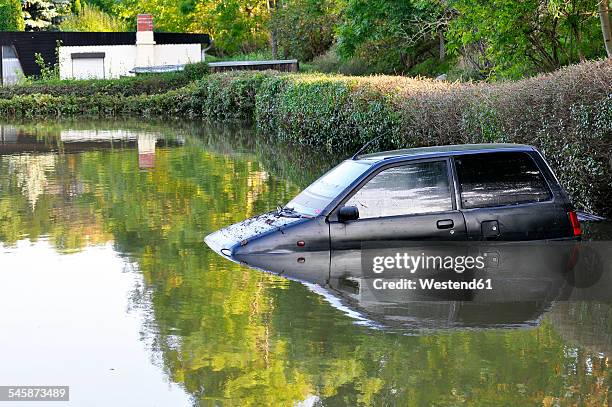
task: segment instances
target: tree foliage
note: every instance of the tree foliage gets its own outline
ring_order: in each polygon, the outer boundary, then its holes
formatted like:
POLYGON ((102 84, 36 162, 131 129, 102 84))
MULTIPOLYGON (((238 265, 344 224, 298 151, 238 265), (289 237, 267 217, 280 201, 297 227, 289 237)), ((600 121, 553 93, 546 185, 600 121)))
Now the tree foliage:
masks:
POLYGON ((389 0, 348 0, 343 19, 338 31, 338 51, 343 58, 357 57, 371 64, 383 64, 383 70, 396 70, 407 71, 427 58, 442 57, 447 46, 452 56, 459 57, 459 63, 472 70, 478 78, 499 77, 520 77, 527 74, 550 71, 585 59, 603 56, 597 13, 598 0, 528 0, 524 1, 504 0, 485 1, 461 0, 413 0, 405 2, 397 2, 389 0))
POLYGON ((77 31, 106 32, 120 32, 128 30, 128 26, 125 21, 117 17, 108 14, 97 7, 86 3, 78 10, 78 12, 67 17, 62 23, 60 27, 62 31, 77 31))
POLYGON ((120 2, 118 2, 114 0, 75 0, 75 2, 78 1, 82 3, 86 2, 88 4, 95 6, 101 10, 109 14, 113 14, 115 10, 114 11, 114 7, 120 2))
POLYGON ((210 33, 218 45, 218 50, 225 54, 240 52, 248 53, 267 46, 269 42, 269 34, 268 30, 269 14, 267 0, 196 0, 190 15, 190 23, 188 27, 190 30, 210 33))
POLYGON ((340 8, 337 0, 284 0, 277 5, 272 14, 271 21, 271 30, 274 30, 282 56, 286 58, 294 58, 307 61, 326 52, 334 42, 334 28, 339 21, 340 8))
POLYGON ((23 31, 25 27, 21 6, 21 0, 0 0, 0 31, 23 31))
POLYGON ((345 59, 356 57, 373 67, 375 71, 392 72, 404 72, 426 59, 437 55, 439 51, 435 36, 442 23, 440 23, 444 13, 444 8, 442 4, 436 1, 412 1, 398 2, 391 0, 348 0, 344 14, 344 18, 338 29, 338 52, 345 59))
POLYGON ((77 0, 25 0, 26 30, 53 29, 71 4, 74 15, 68 18, 61 29, 74 30, 116 31, 135 28, 136 15, 140 13, 154 14, 156 31, 209 33, 214 41, 213 54, 221 58, 270 50, 273 56, 309 61, 318 57, 339 63, 330 64, 345 73, 389 73, 434 76, 447 72, 452 78, 491 79, 515 78, 555 70, 562 66, 606 56, 600 27, 608 19, 599 16, 602 5, 601 0, 405 0, 115 0, 88 0, 91 12, 86 16, 79 16, 77 0))
POLYGON ((268 25, 269 13, 266 0, 185 0, 181 2, 170 0, 125 0, 114 4, 113 9, 116 14, 130 22, 135 22, 136 15, 140 13, 150 13, 154 15, 156 29, 161 31, 180 32, 209 33, 214 40, 216 51, 223 55, 244 52, 249 52, 266 47, 269 41, 268 25))
POLYGON ((491 75, 516 78, 528 74, 545 71, 551 71, 565 65, 578 62, 585 59, 602 56, 603 49, 600 38, 599 20, 596 13, 598 0, 528 0, 519 2, 506 0, 487 1, 453 0, 452 3, 459 16, 451 21, 448 36, 451 48, 460 54, 485 77, 491 75))
POLYGON ((71 8, 71 4, 70 0, 26 0, 22 3, 25 22, 25 27, 26 31, 55 30, 67 14, 69 14, 71 8))

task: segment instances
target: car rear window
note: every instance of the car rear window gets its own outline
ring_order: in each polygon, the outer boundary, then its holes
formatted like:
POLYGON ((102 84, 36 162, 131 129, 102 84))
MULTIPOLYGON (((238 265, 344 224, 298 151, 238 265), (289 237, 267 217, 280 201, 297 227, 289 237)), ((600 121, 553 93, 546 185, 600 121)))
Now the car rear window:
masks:
POLYGON ((500 152, 482 154, 464 155, 456 157, 455 162, 459 184, 462 207, 467 209, 510 205, 546 201, 551 198, 551 192, 545 180, 533 159, 527 153, 517 152, 500 152))

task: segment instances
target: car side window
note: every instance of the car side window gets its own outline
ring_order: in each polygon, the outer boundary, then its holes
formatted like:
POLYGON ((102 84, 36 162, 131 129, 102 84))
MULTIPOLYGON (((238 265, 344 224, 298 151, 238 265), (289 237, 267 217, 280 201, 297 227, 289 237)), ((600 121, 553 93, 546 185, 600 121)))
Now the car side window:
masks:
POLYGON ((447 162, 441 160, 428 162, 414 163, 389 168, 382 171, 370 180, 345 203, 346 206, 356 206, 360 213, 360 219, 424 213, 452 210, 452 202, 448 175, 447 162))
POLYGON ((498 153, 475 154, 456 157, 455 161, 462 205, 466 209, 513 205, 525 203, 547 201, 552 197, 551 192, 544 178, 533 159, 527 153, 517 152, 500 152, 498 153))

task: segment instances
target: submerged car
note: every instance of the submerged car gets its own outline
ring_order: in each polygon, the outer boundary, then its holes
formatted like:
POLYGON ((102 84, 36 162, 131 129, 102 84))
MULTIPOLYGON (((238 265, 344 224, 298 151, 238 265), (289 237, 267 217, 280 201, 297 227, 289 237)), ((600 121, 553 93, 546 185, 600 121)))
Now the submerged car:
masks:
POLYGON ((205 240, 213 250, 234 261, 252 263, 253 256, 293 253, 323 252, 330 254, 330 259, 352 250, 358 250, 368 244, 383 241, 456 242, 483 241, 526 241, 578 239, 581 233, 578 218, 569 199, 541 154, 533 146, 514 144, 467 144, 459 145, 406 149, 356 156, 341 163, 313 183, 282 208, 235 224, 208 235, 205 240))

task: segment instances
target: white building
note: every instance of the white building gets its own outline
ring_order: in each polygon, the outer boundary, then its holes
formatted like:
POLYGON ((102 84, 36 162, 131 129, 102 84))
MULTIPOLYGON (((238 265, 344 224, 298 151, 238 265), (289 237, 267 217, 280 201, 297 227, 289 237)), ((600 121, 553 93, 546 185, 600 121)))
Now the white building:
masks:
POLYGON ((135 68, 161 67, 175 67, 179 70, 184 64, 201 62, 201 44, 157 44, 154 37, 153 26, 153 16, 141 13, 138 17, 138 29, 135 44, 131 45, 101 45, 59 46, 59 56, 60 78, 65 79, 116 78, 124 76, 134 75, 135 68))
POLYGON ((12 84, 21 77, 40 75, 40 68, 35 60, 35 55, 40 54, 47 65, 59 64, 60 77, 64 79, 115 78, 134 75, 136 71, 156 71, 179 70, 186 64, 202 61, 202 47, 210 46, 210 38, 207 34, 153 33, 153 17, 147 13, 138 16, 137 32, 106 33, 94 32, 0 32, 0 84, 12 84))

